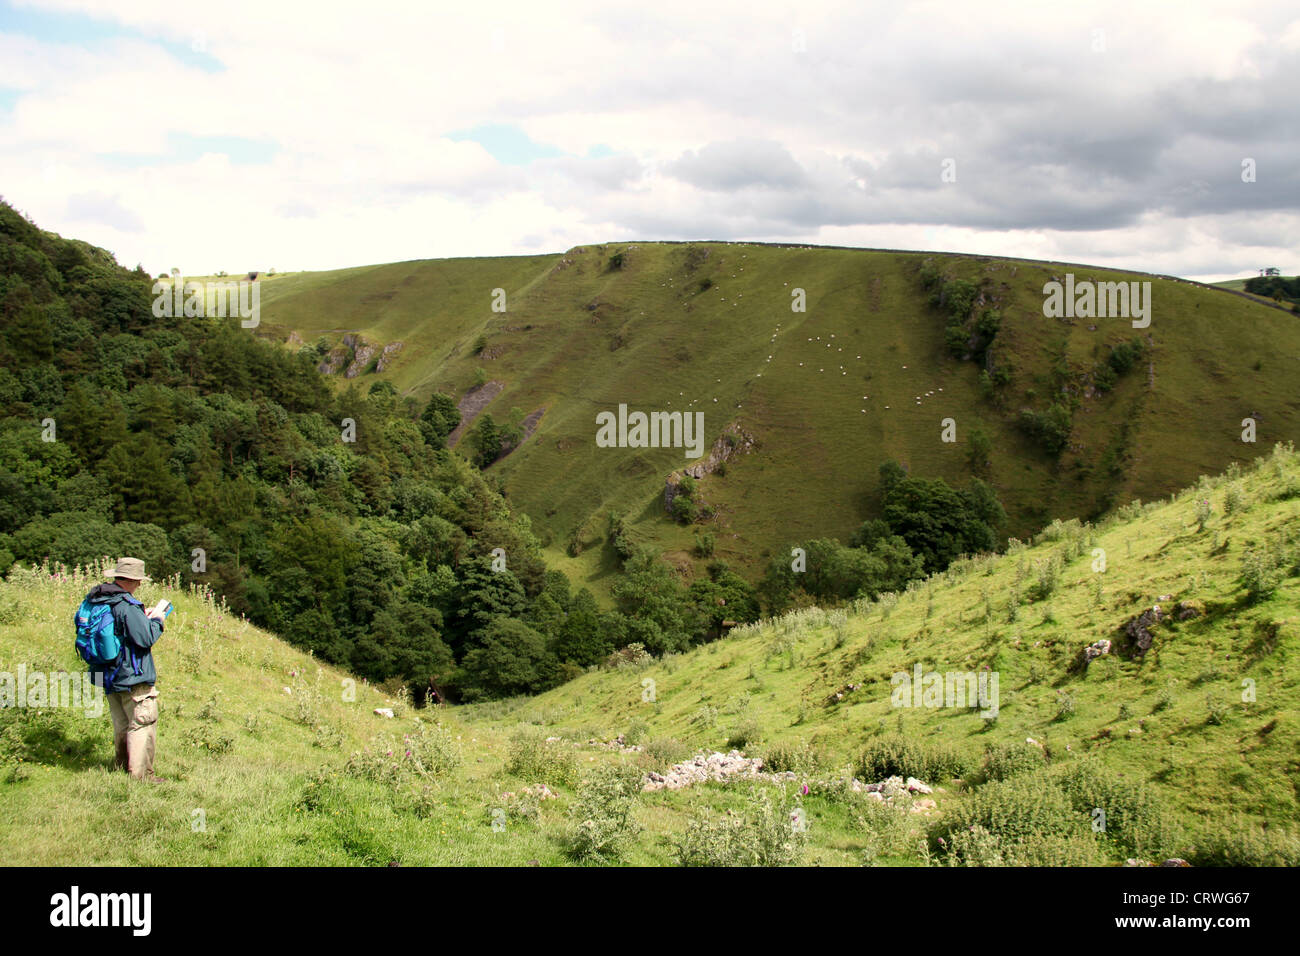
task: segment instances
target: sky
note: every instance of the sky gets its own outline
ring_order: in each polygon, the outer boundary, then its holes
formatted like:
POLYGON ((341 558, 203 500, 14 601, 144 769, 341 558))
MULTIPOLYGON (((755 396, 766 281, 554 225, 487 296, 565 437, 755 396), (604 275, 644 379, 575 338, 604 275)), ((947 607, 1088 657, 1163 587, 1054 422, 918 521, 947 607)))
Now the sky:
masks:
POLYGON ((1300 267, 1300 11, 1294 2, 847 2, 463 3, 226 2, 203 7, 166 0, 0 0, 0 195, 42 227, 107 248, 126 266, 196 275, 224 271, 324 269, 410 259, 556 252, 588 243, 665 239, 748 240, 970 252, 1107 265, 1210 281, 1300 267))

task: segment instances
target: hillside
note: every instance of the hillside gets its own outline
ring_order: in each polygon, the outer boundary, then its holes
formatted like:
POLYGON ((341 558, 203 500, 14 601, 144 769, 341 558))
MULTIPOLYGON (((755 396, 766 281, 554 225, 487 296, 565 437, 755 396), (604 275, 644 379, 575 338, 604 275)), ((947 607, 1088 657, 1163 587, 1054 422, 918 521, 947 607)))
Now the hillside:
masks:
POLYGON ((1300 374, 1296 318, 1246 297, 1179 280, 1062 264, 955 255, 704 242, 587 246, 549 257, 438 260, 271 277, 264 287, 263 332, 347 365, 357 356, 341 340, 350 332, 368 346, 352 380, 364 386, 379 376, 422 402, 437 389, 459 400, 480 380, 499 390, 484 407, 493 417, 540 416, 531 438, 496 464, 513 503, 530 516, 551 562, 580 583, 604 588, 616 570, 604 538, 608 513, 624 514, 631 539, 663 553, 683 571, 703 564, 691 551, 697 530, 716 535, 716 556, 752 575, 796 541, 816 536, 846 536, 878 506, 877 469, 886 458, 897 458, 914 474, 960 482, 975 473, 989 480, 1008 510, 1007 534, 1030 535, 1056 517, 1094 518, 1130 498, 1162 495, 1296 434, 1300 408, 1286 384, 1300 374), (753 446, 701 481, 700 495, 716 512, 695 528, 674 524, 663 512, 665 478, 694 461, 678 449, 596 447, 595 415, 622 403, 641 410, 704 412, 706 449, 729 428, 753 446), (1127 318, 1044 318, 1044 283, 1068 273, 1077 281, 1151 281, 1152 324, 1138 331, 1127 318), (1068 415, 1060 452, 1023 425, 1026 411, 1048 417, 1056 404, 1068 415), (963 281, 973 291, 957 321, 971 337, 955 354, 946 332, 963 281), (1241 442, 1241 420, 1251 414, 1258 420, 1258 445, 1241 442), (1119 365, 1111 357, 1134 341, 1142 354, 1119 365), (994 336, 971 331, 993 309, 994 336), (956 442, 939 440, 945 418, 955 420, 956 442), (492 312, 495 288, 504 290, 507 312, 492 312), (805 290, 806 312, 791 311, 796 289, 805 290), (381 348, 399 342, 375 372, 381 348))
MULTIPOLYGON (((0 709, 5 814, 0 823, 0 863, 285 864, 560 863, 584 858, 569 839, 577 823, 593 860, 658 863, 738 860, 845 864, 941 861, 1089 863, 1181 856, 1195 863, 1300 864, 1298 678, 1300 455, 1280 446, 1256 463, 1149 504, 1132 503, 1098 527, 1056 522, 1034 542, 960 563, 907 591, 837 612, 808 609, 734 631, 726 638, 662 661, 596 669, 540 697, 416 712, 362 684, 353 703, 341 699, 344 676, 216 608, 204 593, 147 585, 145 603, 166 592, 179 609, 158 650, 162 704, 158 769, 169 782, 136 788, 109 774, 109 719, 35 707, 0 709), (638 794, 606 766, 632 766, 636 777, 730 742, 790 776, 774 784, 714 783, 638 794), (891 675, 921 669, 998 674, 997 720, 955 707, 891 708, 891 675), (873 798, 844 785, 847 771, 870 784, 883 768, 916 777, 936 788, 932 796, 873 798), (1122 628, 1156 603, 1165 609, 1145 656, 1137 660, 1122 628), (1079 670, 1080 650, 1103 637, 1114 649, 1079 670), (1108 813, 1104 832, 1094 832, 1097 806, 1108 813), (636 750, 604 745, 620 733, 636 750), (542 782, 556 799, 527 795, 542 782), (392 721, 372 714, 388 705, 399 713, 392 721)), ((0 591, 0 672, 76 670, 67 615, 97 573, 13 569, 0 591)))

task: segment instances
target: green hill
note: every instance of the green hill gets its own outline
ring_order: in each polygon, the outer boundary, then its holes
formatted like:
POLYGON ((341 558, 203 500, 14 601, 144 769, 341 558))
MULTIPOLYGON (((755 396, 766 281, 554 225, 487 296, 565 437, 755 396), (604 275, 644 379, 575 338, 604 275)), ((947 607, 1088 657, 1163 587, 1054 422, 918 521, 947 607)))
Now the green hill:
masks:
POLYGON ((609 512, 624 514, 631 541, 651 546, 686 573, 702 562, 691 551, 697 530, 715 534, 716 556, 753 575, 793 542, 817 536, 846 537, 878 505, 877 467, 887 458, 899 459, 913 474, 963 482, 972 472, 989 480, 1008 509, 1008 533, 1029 535, 1056 517, 1095 518, 1123 500, 1162 495, 1295 434, 1300 410, 1286 384, 1300 373, 1296 317, 1244 297, 1186 281, 1063 264, 968 256, 731 243, 641 243, 580 247, 556 256, 426 261, 272 277, 263 288, 264 332, 323 355, 331 348, 342 368, 356 359, 341 337, 350 332, 369 345, 354 370, 361 385, 380 376, 421 401, 438 389, 460 400, 480 379, 495 383, 484 409, 496 419, 541 414, 529 439, 496 464, 513 503, 529 514, 552 563, 583 584, 608 585, 616 566, 603 540, 609 512), (666 477, 693 462, 678 449, 597 448, 594 416, 622 403, 636 410, 704 412, 706 447, 730 429, 753 439, 753 449, 702 480, 700 494, 714 512, 695 529, 669 521, 662 506, 666 477), (1139 331, 1125 318, 1045 318, 1043 286, 1068 272, 1078 281, 1151 281, 1152 322, 1139 331), (1259 445, 1241 442, 1242 418, 1257 418, 1259 445), (976 329, 988 309, 996 311, 991 345, 976 329), (1051 435, 1036 426, 1053 413, 1067 416, 1051 435), (939 440, 945 418, 955 420, 956 442, 939 440), (791 311, 796 288, 806 293, 806 312, 791 311), (506 313, 492 312, 496 289, 505 290, 506 313), (1132 344, 1142 351, 1120 362, 1112 356, 1132 344), (955 355, 947 328, 956 323, 961 331, 955 355), (379 349, 400 342, 377 371, 379 349))
MULTIPOLYGON (((837 611, 807 609, 749 626, 686 654, 592 671, 539 697, 417 712, 363 684, 345 701, 343 676, 227 614, 202 592, 148 584, 142 598, 173 597, 179 610, 158 648, 162 704, 158 768, 169 782, 137 787, 109 773, 109 723, 66 708, 0 708, 5 813, 0 823, 0 862, 7 864, 287 864, 558 863, 588 858, 645 863, 692 861, 1091 863, 1181 856, 1193 863, 1296 864, 1300 736, 1297 691, 1300 457, 1280 445, 1270 455, 1152 504, 1133 502, 1096 527, 1061 521, 1004 555, 969 558, 907 591, 837 611), (638 794, 610 767, 631 766, 635 777, 729 742, 793 775, 778 784, 720 783, 638 794), (924 670, 998 674, 997 719, 957 706, 891 707, 893 674, 924 670), (874 799, 843 784, 848 771, 868 782, 895 771, 940 788, 929 798, 874 799), (1163 610, 1148 651, 1138 658, 1124 627, 1157 603, 1163 610), (1099 638, 1113 641, 1112 651, 1080 668, 1080 651, 1099 638), (643 748, 629 752, 599 744, 618 734, 643 748), (372 714, 386 705, 398 711, 393 721, 372 714), (557 798, 527 795, 540 782, 557 798)), ((14 569, 0 590, 0 673, 78 671, 67 628, 69 613, 97 573, 14 569)))

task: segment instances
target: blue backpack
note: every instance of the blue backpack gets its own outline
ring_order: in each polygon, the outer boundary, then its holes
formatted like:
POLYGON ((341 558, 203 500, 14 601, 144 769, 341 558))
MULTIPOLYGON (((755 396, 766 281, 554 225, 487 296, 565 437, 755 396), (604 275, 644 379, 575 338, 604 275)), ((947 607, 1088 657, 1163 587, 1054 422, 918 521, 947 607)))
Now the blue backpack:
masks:
POLYGON ((123 645, 116 631, 112 605, 108 603, 93 603, 87 599, 82 602, 75 615, 76 634, 75 647, 81 659, 90 665, 92 672, 103 673, 103 687, 108 688, 119 671, 123 645))

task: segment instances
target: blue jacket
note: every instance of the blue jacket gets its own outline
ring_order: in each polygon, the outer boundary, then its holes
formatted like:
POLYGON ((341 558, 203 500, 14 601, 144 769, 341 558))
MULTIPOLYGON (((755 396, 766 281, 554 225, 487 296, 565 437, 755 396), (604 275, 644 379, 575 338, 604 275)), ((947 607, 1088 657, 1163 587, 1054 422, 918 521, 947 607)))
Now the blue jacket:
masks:
POLYGON ((139 684, 155 684, 157 679, 151 648, 164 631, 163 622, 147 617, 142 604, 114 582, 97 586, 88 593, 87 600, 97 604, 106 603, 111 605, 117 633, 123 647, 123 653, 117 673, 110 687, 105 688, 106 692, 121 692, 139 684))

